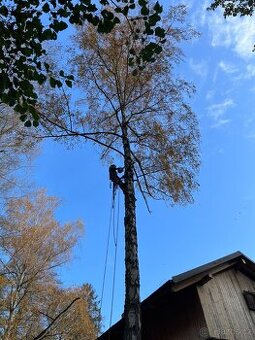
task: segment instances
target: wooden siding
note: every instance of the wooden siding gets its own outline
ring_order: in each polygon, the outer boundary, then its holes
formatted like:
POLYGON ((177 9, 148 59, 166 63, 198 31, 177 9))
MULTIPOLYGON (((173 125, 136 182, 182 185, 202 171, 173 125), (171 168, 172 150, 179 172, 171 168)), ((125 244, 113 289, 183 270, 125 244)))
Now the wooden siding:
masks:
MULTIPOLYGON (((142 340, 197 340, 203 338, 202 336, 207 334, 205 321, 197 292, 195 287, 190 287, 185 290, 174 294, 170 299, 165 301, 165 306, 152 310, 143 315, 143 319, 142 340)), ((203 337, 206 338, 206 335, 203 337)))
POLYGON ((209 336, 218 339, 243 340, 255 340, 255 314, 249 310, 245 301, 243 294, 243 290, 248 290, 255 291, 255 283, 250 279, 235 268, 229 269, 214 275, 212 280, 211 280, 204 285, 197 288, 203 310, 209 333, 209 336))

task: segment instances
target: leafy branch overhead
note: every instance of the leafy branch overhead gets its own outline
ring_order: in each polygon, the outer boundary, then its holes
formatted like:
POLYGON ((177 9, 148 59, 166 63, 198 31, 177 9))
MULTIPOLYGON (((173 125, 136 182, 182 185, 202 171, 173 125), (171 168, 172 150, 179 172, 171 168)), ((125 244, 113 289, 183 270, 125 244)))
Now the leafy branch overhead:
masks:
MULTIPOLYGON (((247 16, 251 16, 254 14, 255 8, 255 1, 253 0, 243 1, 245 0, 214 0, 208 9, 209 10, 215 10, 219 7, 223 7, 223 14, 225 18, 229 17, 233 17, 240 16, 240 17, 247 16)), ((253 47, 253 53, 255 50, 255 43, 253 47)))
POLYGON ((225 17, 230 16, 238 16, 236 15, 245 16, 249 16, 253 15, 255 8, 255 1, 253 0, 243 1, 245 0, 216 0, 214 1, 213 1, 209 8, 210 9, 214 10, 218 7, 222 7, 224 11, 224 15, 225 17))
MULTIPOLYGON (((119 21, 119 16, 123 15, 126 19, 133 10, 138 17, 143 19, 145 23, 145 29, 141 34, 146 35, 154 35, 161 38, 162 43, 164 38, 164 32, 158 25, 162 8, 157 1, 152 7, 147 0, 138 0, 137 4, 134 0, 119 0, 115 3, 111 0, 99 0, 99 4, 103 6, 100 11, 96 5, 89 0, 72 1, 54 0, 19 0, 4 1, 0 0, 0 101, 14 108, 16 112, 20 113, 21 120, 28 126, 39 126, 39 114, 36 108, 38 96, 36 88, 36 84, 43 85, 48 79, 51 87, 61 87, 64 82, 67 86, 72 87, 73 76, 61 70, 57 76, 52 73, 51 66, 42 60, 47 53, 44 47, 44 42, 57 39, 59 32, 64 31, 70 25, 81 25, 86 21, 95 26, 100 33, 109 33, 119 21)), ((145 47, 138 59, 140 62, 150 61, 155 53, 160 53, 160 46, 156 44, 150 44, 145 47)))

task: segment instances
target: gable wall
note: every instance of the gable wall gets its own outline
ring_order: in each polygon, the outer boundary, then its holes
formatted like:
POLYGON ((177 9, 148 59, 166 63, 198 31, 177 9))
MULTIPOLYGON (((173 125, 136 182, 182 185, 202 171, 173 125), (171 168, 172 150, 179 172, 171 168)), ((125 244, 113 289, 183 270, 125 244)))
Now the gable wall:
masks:
POLYGON ((203 335, 206 329, 206 325, 198 295, 195 287, 191 287, 175 294, 175 297, 165 301, 165 307, 161 306, 161 308, 152 310, 143 315, 143 319, 142 340, 196 340, 201 339, 201 335, 203 335))
POLYGON ((250 312, 243 297, 243 290, 255 291, 255 282, 234 268, 232 268, 216 274, 215 274, 211 280, 202 286, 198 286, 197 288, 210 336, 218 339, 255 340, 255 317, 254 312, 250 312))

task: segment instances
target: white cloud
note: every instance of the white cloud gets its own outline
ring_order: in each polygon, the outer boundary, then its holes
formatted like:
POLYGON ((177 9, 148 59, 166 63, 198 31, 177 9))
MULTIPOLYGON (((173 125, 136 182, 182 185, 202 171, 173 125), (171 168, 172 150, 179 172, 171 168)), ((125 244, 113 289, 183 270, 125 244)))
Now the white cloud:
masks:
POLYGON ((202 26, 207 26, 211 35, 211 45, 215 47, 221 46, 233 50, 239 57, 243 59, 248 60, 255 57, 255 55, 252 51, 255 40, 255 22, 253 17, 231 17, 224 19, 222 10, 211 11, 207 11, 206 8, 210 2, 206 2, 204 6, 200 10, 200 22, 202 26))
POLYGON ((229 119, 221 119, 217 120, 214 124, 211 125, 212 128, 217 128, 227 124, 232 120, 229 119))
POLYGON ((255 65, 249 64, 246 66, 246 78, 251 78, 255 76, 255 65))
POLYGON ((207 64, 204 60, 195 62, 192 58, 189 60, 189 65, 193 72, 197 74, 199 76, 204 78, 205 77, 206 77, 208 71, 207 68, 207 64))
POLYGON ((251 64, 246 64, 245 69, 244 67, 242 73, 236 74, 238 73, 235 73, 234 78, 236 80, 245 80, 250 79, 255 77, 255 65, 251 64))
POLYGON ((220 69, 224 72, 229 75, 233 75, 234 76, 233 79, 237 80, 250 79, 255 77, 255 65, 250 63, 245 65, 242 69, 242 72, 240 72, 240 69, 236 66, 230 63, 228 63, 224 61, 220 61, 218 65, 219 69, 220 69))
POLYGON ((220 69, 224 72, 228 74, 233 74, 237 72, 238 72, 238 68, 233 65, 234 64, 227 63, 223 61, 220 61, 218 65, 220 69))
POLYGON ((254 141, 255 137, 255 133, 250 133, 249 135, 248 133, 246 137, 249 139, 253 139, 254 141))
POLYGON ((215 95, 215 90, 209 90, 208 92, 207 90, 206 96, 206 100, 211 100, 215 95))
POLYGON ((235 106, 234 101, 230 98, 228 99, 227 99, 221 103, 216 104, 212 104, 212 105, 208 107, 208 113, 209 117, 211 117, 213 121, 213 123, 212 127, 217 128, 215 127, 219 127, 225 125, 230 122, 230 119, 224 117, 226 111, 230 108, 234 106, 235 106))

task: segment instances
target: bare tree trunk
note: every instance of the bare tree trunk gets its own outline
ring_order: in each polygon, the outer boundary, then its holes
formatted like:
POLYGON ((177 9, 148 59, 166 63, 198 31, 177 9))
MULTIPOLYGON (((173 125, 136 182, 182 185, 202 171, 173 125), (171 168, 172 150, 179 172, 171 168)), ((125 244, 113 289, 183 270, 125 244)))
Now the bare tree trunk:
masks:
POLYGON ((133 161, 131 155, 130 145, 126 128, 124 125, 123 130, 124 167, 125 171, 124 176, 125 189, 124 191, 125 213, 124 223, 125 233, 125 295, 124 318, 124 340, 141 340, 141 328, 140 295, 140 278, 139 271, 138 248, 137 236, 136 219, 136 203, 133 172, 133 161))

